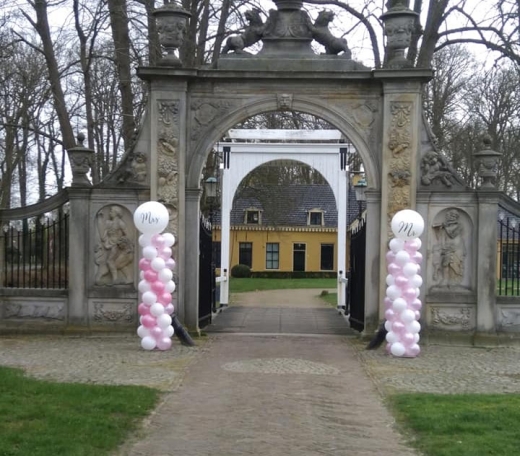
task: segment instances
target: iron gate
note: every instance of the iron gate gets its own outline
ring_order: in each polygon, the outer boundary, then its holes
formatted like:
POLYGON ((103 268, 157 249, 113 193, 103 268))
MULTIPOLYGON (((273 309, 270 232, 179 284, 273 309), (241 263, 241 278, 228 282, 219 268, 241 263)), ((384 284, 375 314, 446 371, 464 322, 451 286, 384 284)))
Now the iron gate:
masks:
POLYGON ((215 265, 213 257, 212 232, 211 224, 204 217, 200 217, 200 223, 199 246, 199 327, 203 328, 211 323, 212 317, 212 311, 215 306, 215 265))
POLYGON ((349 315, 350 326, 357 331, 363 331, 364 327, 365 307, 365 265, 366 259, 365 254, 366 250, 366 223, 362 218, 356 230, 351 232, 350 259, 350 273, 347 300, 347 311, 349 315))

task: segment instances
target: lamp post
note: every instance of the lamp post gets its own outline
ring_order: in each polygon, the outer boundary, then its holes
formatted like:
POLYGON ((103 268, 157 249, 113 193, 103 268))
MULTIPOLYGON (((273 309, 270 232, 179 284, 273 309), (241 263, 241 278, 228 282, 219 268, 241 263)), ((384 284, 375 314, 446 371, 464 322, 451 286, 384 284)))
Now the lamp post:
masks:
POLYGON ((211 296, 211 304, 212 312, 216 312, 215 285, 215 259, 213 237, 213 218, 214 204, 217 197, 217 190, 218 182, 215 177, 210 177, 204 182, 204 186, 206 198, 209 204, 209 218, 211 229, 211 269, 212 273, 211 296))
POLYGON ((366 181, 364 178, 360 178, 356 183, 354 186, 355 191, 356 199, 358 202, 359 206, 358 219, 361 220, 362 216, 362 201, 366 201, 366 197, 365 192, 367 185, 366 181))

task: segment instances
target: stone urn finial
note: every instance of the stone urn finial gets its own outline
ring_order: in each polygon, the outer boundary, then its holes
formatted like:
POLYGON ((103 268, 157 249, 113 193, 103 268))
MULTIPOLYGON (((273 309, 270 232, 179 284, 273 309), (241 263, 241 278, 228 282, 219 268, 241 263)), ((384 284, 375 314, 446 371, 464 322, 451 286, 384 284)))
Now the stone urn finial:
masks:
POLYGON ((483 149, 473 154, 478 171, 478 175, 482 180, 481 188, 486 189, 492 189, 496 188, 495 184, 496 174, 496 168, 498 161, 502 154, 491 149, 492 141, 491 137, 487 134, 482 138, 483 149))
POLYGON ((387 3, 388 10, 381 17, 384 24, 384 29, 387 42, 387 48, 389 53, 389 57, 385 67, 391 69, 400 69, 414 66, 405 58, 405 50, 410 46, 412 34, 415 28, 415 23, 419 15, 415 12, 409 9, 409 1, 405 0, 389 0, 387 3))
POLYGON ((184 10, 182 6, 173 1, 165 0, 164 6, 154 10, 153 14, 156 18, 158 35, 159 35, 159 43, 166 53, 158 63, 162 66, 169 66, 178 67, 182 66, 181 60, 175 55, 175 51, 181 47, 184 41, 188 27, 188 21, 191 15, 188 11, 184 10))
POLYGON ((302 8, 303 4, 303 0, 273 0, 279 11, 286 10, 299 10, 302 8))
POLYGON ((83 143, 85 139, 85 135, 80 132, 77 136, 78 145, 77 146, 67 150, 72 173, 72 187, 83 186, 90 186, 92 185, 87 175, 91 168, 94 152, 94 150, 84 147, 83 143))

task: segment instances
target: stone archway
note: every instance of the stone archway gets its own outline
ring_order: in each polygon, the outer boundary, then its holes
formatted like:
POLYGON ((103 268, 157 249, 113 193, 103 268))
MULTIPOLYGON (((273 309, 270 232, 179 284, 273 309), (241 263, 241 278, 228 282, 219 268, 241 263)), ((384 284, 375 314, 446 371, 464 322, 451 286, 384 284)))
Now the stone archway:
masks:
POLYGON ((177 311, 188 327, 198 329, 198 231, 201 169, 211 148, 227 130, 253 115, 268 111, 287 110, 301 111, 326 120, 350 139, 362 157, 369 187, 367 191, 367 218, 370 227, 367 233, 365 297, 365 327, 368 332, 377 326, 385 281, 379 279, 386 274, 385 255, 389 233, 389 220, 400 208, 415 208, 421 146, 421 89, 433 74, 430 70, 395 67, 391 69, 371 70, 350 58, 349 49, 338 49, 341 55, 316 55, 309 46, 314 36, 300 1, 280 2, 279 10, 270 16, 269 33, 265 36, 264 49, 256 55, 239 52, 222 56, 215 68, 186 69, 177 65, 139 69, 139 76, 149 82, 148 127, 140 140, 150 149, 150 172, 151 198, 160 200, 169 206, 172 214, 170 230, 177 234, 178 282, 177 311), (290 19, 300 21, 297 28, 303 35, 298 38, 284 36, 279 25, 290 19))

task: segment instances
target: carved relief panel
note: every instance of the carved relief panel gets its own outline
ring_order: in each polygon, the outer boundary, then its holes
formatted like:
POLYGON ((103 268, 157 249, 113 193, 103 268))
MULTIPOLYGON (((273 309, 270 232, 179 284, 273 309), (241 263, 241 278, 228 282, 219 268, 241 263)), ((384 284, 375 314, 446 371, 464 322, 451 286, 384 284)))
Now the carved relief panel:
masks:
POLYGON ((95 273, 94 282, 96 286, 111 286, 133 284, 134 282, 135 232, 132 215, 127 209, 119 205, 106 205, 98 211, 95 218, 95 244, 94 249, 95 273))
POLYGON ((456 208, 448 208, 439 212, 434 219, 431 227, 430 246, 429 264, 431 281, 433 291, 459 291, 470 290, 472 286, 471 279, 472 275, 473 241, 473 225, 468 214, 460 209, 456 208))

